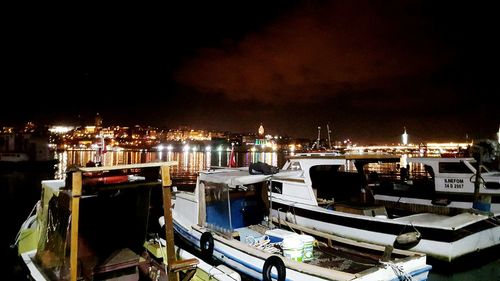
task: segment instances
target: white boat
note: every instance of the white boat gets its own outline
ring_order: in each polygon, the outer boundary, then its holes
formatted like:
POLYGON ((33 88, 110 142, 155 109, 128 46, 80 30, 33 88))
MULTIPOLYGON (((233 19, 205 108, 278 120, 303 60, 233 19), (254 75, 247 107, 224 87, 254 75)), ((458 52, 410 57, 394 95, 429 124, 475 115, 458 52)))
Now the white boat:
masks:
POLYGON ((28 154, 24 153, 16 152, 0 152, 0 161, 5 162, 18 162, 29 161, 29 159, 28 154))
POLYGON ((13 169, 11 170, 29 168, 44 168, 53 169, 58 162, 54 157, 50 150, 47 139, 40 137, 11 134, 0 134, 0 169, 13 169))
POLYGON ((300 174, 296 171, 283 172, 273 175, 250 174, 248 168, 241 169, 235 168, 206 171, 200 172, 194 192, 181 191, 176 193, 173 214, 174 229, 181 239, 200 250, 202 256, 208 259, 215 258, 228 266, 259 280, 374 280, 426 280, 432 266, 426 264, 425 254, 365 243, 339 237, 291 223, 277 217, 269 216, 269 207, 275 204, 274 198, 268 198, 268 188, 271 180, 277 178, 292 179, 300 174))
MULTIPOLYGON (((395 159, 398 164, 392 163, 366 163, 371 167, 366 169, 367 178, 374 194, 374 198, 387 206, 391 204, 402 207, 401 204, 416 204, 426 206, 447 206, 449 211, 455 208, 464 209, 473 209, 477 162, 474 158, 428 157, 405 158, 398 171, 394 168, 401 163, 399 159, 395 159)), ((500 171, 489 171, 486 167, 481 166, 479 193, 483 196, 489 196, 488 206, 482 207, 489 211, 500 211, 500 171)))
POLYGON ((187 251, 173 245, 173 236, 172 223, 167 221, 166 237, 168 244, 157 235, 148 238, 147 234, 151 207, 151 194, 163 190, 163 198, 170 202, 170 188, 169 167, 177 162, 163 162, 105 167, 79 168, 69 175, 67 180, 42 180, 42 197, 35 209, 36 214, 29 217, 22 226, 16 243, 30 279, 39 281, 45 280, 178 280, 179 276, 189 280, 194 276, 198 280, 241 281, 241 277, 237 272, 225 266, 213 266, 198 259, 187 251))
POLYGON ((450 262, 462 257, 500 244, 500 213, 487 213, 472 211, 465 209, 455 209, 455 213, 445 212, 448 207, 442 206, 429 207, 407 201, 406 197, 397 197, 397 204, 408 204, 405 215, 392 213, 392 209, 381 201, 369 202, 366 198, 369 193, 365 190, 367 179, 365 174, 351 171, 355 165, 362 170, 367 163, 390 161, 390 157, 380 157, 375 161, 362 155, 356 156, 311 154, 290 157, 283 167, 284 171, 298 171, 298 176, 285 178, 272 177, 272 215, 281 217, 300 225, 356 240, 382 245, 393 244, 398 247, 422 252, 435 259, 450 262), (403 238, 414 237, 410 242, 403 238), (353 160, 359 161, 353 164, 353 160))

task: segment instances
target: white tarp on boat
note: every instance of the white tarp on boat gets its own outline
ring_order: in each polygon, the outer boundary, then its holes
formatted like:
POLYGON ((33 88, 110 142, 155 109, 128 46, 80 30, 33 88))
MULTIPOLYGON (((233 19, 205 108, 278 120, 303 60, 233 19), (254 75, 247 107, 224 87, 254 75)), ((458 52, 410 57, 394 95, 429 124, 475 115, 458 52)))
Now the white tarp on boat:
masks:
POLYGON ((267 181, 273 178, 277 178, 281 179, 288 178, 293 178, 299 176, 303 171, 281 171, 275 174, 270 175, 258 174, 250 174, 247 168, 241 169, 224 169, 209 171, 200 172, 199 178, 201 181, 205 181, 215 183, 220 183, 225 184, 230 187, 236 187, 240 185, 246 185, 260 182, 267 181))

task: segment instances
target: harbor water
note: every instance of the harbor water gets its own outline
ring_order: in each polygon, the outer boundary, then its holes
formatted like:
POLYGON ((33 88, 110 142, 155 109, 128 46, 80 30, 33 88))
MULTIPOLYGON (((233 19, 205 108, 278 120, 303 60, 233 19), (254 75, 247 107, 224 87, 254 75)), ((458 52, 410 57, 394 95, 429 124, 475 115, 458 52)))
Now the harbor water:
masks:
MULTIPOLYGON (((16 233, 23 222, 27 217, 40 196, 40 181, 47 179, 59 179, 64 178, 66 169, 73 165, 85 166, 91 160, 95 159, 95 151, 87 150, 70 150, 56 153, 55 157, 59 160, 59 164, 53 169, 46 169, 34 168, 15 170, 0 170, 0 204, 4 220, 4 230, 1 236, 0 247, 1 258, 5 261, 2 266, 7 274, 1 279, 10 280, 27 280, 22 270, 14 247, 10 247, 15 241, 16 233)), ((159 161, 177 161, 178 165, 171 170, 173 182, 179 189, 188 189, 194 187, 197 172, 212 166, 228 166, 230 151, 192 151, 186 152, 138 151, 122 150, 106 152, 103 158, 104 165, 112 165, 141 163, 159 161)), ((500 254, 495 257, 493 253, 493 257, 486 260, 477 259, 470 263, 454 267, 434 265, 428 280, 435 281, 490 280, 500 280, 500 254)), ((238 166, 247 167, 250 163, 261 162, 280 167, 285 163, 287 154, 275 152, 246 152, 244 153, 236 153, 236 161, 238 166)))

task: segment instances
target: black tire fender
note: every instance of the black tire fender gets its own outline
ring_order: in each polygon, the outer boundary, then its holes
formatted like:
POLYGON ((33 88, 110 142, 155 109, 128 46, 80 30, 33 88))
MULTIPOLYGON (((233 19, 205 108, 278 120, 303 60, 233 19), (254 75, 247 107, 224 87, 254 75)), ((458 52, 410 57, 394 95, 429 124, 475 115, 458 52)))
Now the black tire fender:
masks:
POLYGON ((272 267, 276 268, 277 274, 277 280, 280 281, 285 281, 286 277, 286 269, 285 265, 283 261, 279 256, 273 255, 266 259, 265 263, 264 264, 262 273, 263 275, 263 281, 272 281, 271 273, 272 267))
POLYGON ((209 232, 205 232, 201 235, 200 242, 200 247, 201 253, 204 259, 211 259, 213 254, 214 248, 214 240, 212 234, 209 232))

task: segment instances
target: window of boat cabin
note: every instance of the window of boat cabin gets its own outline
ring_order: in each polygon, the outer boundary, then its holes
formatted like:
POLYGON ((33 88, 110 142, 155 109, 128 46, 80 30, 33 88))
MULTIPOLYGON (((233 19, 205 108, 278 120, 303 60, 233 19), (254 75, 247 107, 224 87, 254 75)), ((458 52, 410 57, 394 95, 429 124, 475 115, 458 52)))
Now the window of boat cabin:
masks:
MULTIPOLYGON (((363 166, 363 171, 364 175, 366 175, 368 183, 372 183, 381 181, 386 180, 393 180, 400 175, 400 166, 401 166, 399 162, 369 162, 363 166)), ((352 171, 356 171, 355 169, 352 171)))
MULTIPOLYGON (((464 160, 469 164, 466 166, 470 167, 471 166, 475 168, 476 170, 478 164, 476 160, 464 160)), ((492 172, 484 165, 487 165, 487 163, 483 163, 480 167, 482 173, 487 173, 492 172)))
POLYGON ((302 170, 301 166, 299 161, 294 161, 292 162, 291 162, 287 169, 288 170, 302 170))
POLYGON ((267 194, 268 187, 267 182, 263 182, 245 185, 240 185, 236 187, 230 187, 225 184, 209 182, 203 182, 205 189, 205 193, 206 215, 205 219, 207 227, 215 231, 229 232, 237 228, 243 227, 261 222, 267 214, 267 210, 269 205, 267 194))
POLYGON ((363 177, 360 173, 346 171, 346 167, 343 165, 317 165, 311 167, 309 171, 313 189, 315 189, 318 198, 330 200, 333 199, 337 202, 346 201, 351 201, 353 198, 358 197, 363 186, 363 177))
POLYGON ((465 163, 461 162, 439 162, 439 172, 442 173, 458 173, 462 174, 467 173, 472 173, 472 171, 467 167, 465 163))

